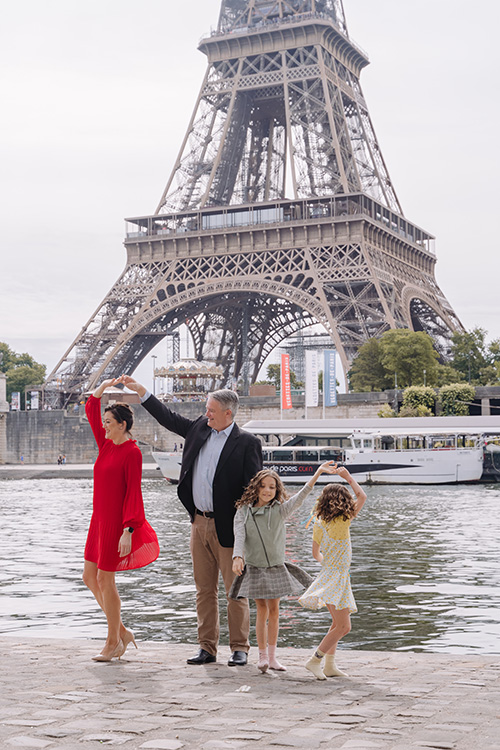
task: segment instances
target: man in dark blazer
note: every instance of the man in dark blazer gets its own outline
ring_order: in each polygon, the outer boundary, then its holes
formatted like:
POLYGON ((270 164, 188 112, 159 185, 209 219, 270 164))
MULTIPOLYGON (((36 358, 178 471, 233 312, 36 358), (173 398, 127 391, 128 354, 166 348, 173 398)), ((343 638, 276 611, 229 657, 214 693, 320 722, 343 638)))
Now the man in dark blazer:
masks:
MULTIPOLYGON (((235 503, 242 495, 251 478, 262 468, 262 453, 260 441, 254 436, 239 429, 234 420, 238 405, 238 394, 229 390, 219 390, 208 395, 205 416, 192 420, 170 410, 130 376, 123 376, 122 381, 128 388, 137 392, 144 407, 163 426, 185 439, 178 489, 178 496, 190 515, 192 524, 190 546, 196 590, 199 652, 188 660, 189 664, 215 663, 219 638, 218 590, 219 570, 222 575, 227 595, 234 577, 232 570, 233 526, 235 503)), ((247 599, 228 599, 228 619, 231 656, 229 666, 246 665, 249 646, 249 612, 247 599)))

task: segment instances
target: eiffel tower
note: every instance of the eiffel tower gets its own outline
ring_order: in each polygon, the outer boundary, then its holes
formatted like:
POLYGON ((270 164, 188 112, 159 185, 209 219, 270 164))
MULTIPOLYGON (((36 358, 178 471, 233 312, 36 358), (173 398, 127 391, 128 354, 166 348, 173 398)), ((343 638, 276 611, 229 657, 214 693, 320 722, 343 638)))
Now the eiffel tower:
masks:
POLYGON ((241 376, 245 387, 254 380, 266 357, 285 338, 319 322, 334 341, 346 373, 360 344, 390 328, 404 327, 428 332, 445 355, 451 332, 462 327, 435 280, 434 237, 405 218, 379 147, 359 80, 368 58, 348 35, 342 0, 222 0, 217 30, 200 42, 199 49, 208 57, 207 71, 173 171, 154 215, 127 219, 127 267, 48 378, 44 390, 62 405, 102 378, 120 372, 130 373, 158 342, 185 322, 193 338, 196 359, 212 359, 223 365, 227 382, 241 376))

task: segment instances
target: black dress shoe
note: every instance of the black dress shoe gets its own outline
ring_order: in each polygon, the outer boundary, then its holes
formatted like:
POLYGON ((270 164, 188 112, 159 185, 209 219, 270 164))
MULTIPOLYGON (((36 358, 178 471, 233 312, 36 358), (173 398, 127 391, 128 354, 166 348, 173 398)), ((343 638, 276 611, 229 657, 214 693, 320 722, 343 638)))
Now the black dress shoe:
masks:
POLYGON ((205 664, 212 663, 216 662, 216 656, 211 654, 204 649, 200 648, 198 652, 194 657, 187 659, 187 664, 205 664))
POLYGON ((228 666, 242 666, 246 665, 248 660, 247 653, 243 651, 235 651, 231 656, 228 662, 228 666))

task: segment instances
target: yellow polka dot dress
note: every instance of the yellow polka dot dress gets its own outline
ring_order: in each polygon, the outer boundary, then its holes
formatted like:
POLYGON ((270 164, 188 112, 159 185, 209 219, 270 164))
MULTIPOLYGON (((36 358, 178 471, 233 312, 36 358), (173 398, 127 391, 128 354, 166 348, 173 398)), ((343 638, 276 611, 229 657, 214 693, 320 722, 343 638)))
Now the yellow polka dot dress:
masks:
POLYGON ((299 599, 300 604, 306 608, 313 609, 320 609, 327 604, 332 605, 339 610, 348 608, 351 613, 358 612, 351 588, 349 571, 351 560, 350 521, 340 517, 326 523, 317 519, 314 525, 313 540, 320 545, 320 550, 323 555, 323 560, 320 574, 299 599))

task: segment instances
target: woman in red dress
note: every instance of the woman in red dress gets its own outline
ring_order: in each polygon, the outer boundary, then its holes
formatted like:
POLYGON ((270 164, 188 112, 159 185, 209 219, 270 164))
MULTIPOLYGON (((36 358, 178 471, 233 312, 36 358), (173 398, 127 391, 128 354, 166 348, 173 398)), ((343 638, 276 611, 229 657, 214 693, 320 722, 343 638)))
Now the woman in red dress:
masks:
POLYGON ((83 581, 92 592, 106 616, 108 628, 107 640, 100 654, 92 658, 96 661, 108 661, 123 654, 131 641, 136 645, 133 633, 125 628, 121 620, 121 602, 115 582, 115 572, 143 567, 156 560, 159 554, 159 546, 156 534, 145 518, 141 489, 142 457, 140 450, 130 434, 133 422, 133 411, 127 404, 118 403, 106 408, 102 419, 100 398, 106 388, 118 383, 120 379, 108 379, 101 384, 87 402, 85 408, 99 451, 94 467, 93 511, 85 547, 83 581))

